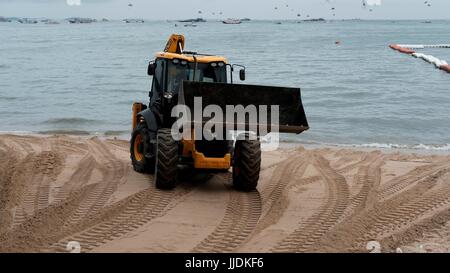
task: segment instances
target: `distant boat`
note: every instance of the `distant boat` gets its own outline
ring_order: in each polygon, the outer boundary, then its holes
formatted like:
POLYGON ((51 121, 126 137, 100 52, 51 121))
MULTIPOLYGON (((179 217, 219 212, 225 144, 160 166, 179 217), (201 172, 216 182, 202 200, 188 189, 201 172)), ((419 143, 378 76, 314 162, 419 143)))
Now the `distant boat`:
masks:
POLYGON ((197 19, 192 19, 178 20, 178 22, 189 23, 193 23, 206 22, 206 20, 202 18, 195 18, 197 19))
POLYGON ((242 22, 241 20, 237 19, 228 19, 223 21, 221 21, 225 24, 241 24, 242 22))
POLYGON ((248 22, 252 20, 249 18, 242 18, 244 19, 239 19, 243 22, 248 22))
POLYGON ((57 21, 53 20, 49 19, 50 20, 47 20, 43 23, 51 25, 61 24, 57 21))
POLYGON ((72 24, 87 24, 95 22, 97 22, 97 20, 96 19, 86 18, 68 18, 67 21, 72 24))
POLYGON ((41 19, 40 21, 41 23, 54 25, 55 24, 60 24, 60 22, 52 19, 41 19))
POLYGON ((9 18, 1 17, 0 18, 0 22, 11 22, 11 20, 9 18))
POLYGON ((142 19, 124 19, 123 21, 127 23, 143 23, 146 22, 142 19))
MULTIPOLYGON (((7 21, 3 21, 4 22, 17 22, 22 18, 14 17, 6 17, 8 18, 2 17, 7 21)), ((0 22, 2 22, 2 20, 0 20, 0 22)))
POLYGON ((326 22, 326 20, 322 18, 318 18, 316 19, 310 19, 302 20, 305 22, 326 22))
POLYGON ((38 21, 34 19, 22 18, 23 19, 19 19, 18 22, 22 24, 37 24, 38 22, 38 21))
POLYGON ((197 25, 192 22, 189 24, 185 24, 184 27, 197 27, 197 25))

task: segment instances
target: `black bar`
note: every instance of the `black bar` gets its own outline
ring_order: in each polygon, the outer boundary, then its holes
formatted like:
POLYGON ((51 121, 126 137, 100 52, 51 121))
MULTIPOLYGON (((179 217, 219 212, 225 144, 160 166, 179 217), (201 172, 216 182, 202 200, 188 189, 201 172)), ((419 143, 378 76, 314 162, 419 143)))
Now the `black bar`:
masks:
POLYGON ((285 254, 251 253, 241 254, 237 253, 229 254, 191 254, 187 253, 179 254, 71 254, 0 254, 0 262, 5 272, 19 271, 30 268, 29 272, 52 271, 64 272, 68 270, 72 272, 93 272, 96 268, 100 272, 144 272, 270 272, 377 272, 385 273, 392 272, 397 265, 402 268, 397 272, 408 272, 411 268, 413 273, 421 269, 425 272, 445 272, 445 266, 449 258, 449 254, 305 254, 285 254))

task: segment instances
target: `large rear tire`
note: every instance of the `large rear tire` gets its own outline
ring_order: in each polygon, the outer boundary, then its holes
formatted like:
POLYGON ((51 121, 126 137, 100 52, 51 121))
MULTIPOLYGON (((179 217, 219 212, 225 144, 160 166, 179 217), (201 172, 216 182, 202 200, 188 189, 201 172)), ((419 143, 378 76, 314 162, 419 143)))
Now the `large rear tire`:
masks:
POLYGON ((239 190, 248 192, 256 189, 258 183, 260 171, 261 161, 261 148, 259 140, 237 140, 235 146, 233 158, 233 184, 235 188, 239 190))
POLYGON ((145 156, 145 151, 148 150, 148 145, 150 145, 150 135, 145 123, 141 123, 136 126, 132 133, 132 136, 130 142, 130 156, 132 163, 133 167, 136 172, 143 173, 153 174, 155 170, 155 157, 149 158, 145 156))
POLYGON ((177 182, 178 166, 178 144, 172 137, 170 129, 161 129, 158 131, 157 138, 156 165, 155 170, 155 184, 156 188, 166 190, 175 188, 177 182))

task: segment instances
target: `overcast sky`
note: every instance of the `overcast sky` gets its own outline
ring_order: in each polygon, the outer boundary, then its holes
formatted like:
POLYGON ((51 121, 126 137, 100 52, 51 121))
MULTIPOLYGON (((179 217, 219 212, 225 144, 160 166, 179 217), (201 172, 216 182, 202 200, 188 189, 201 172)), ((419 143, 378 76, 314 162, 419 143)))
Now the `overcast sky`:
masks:
POLYGON ((382 0, 382 6, 363 9, 362 0, 224 0, 0 0, 0 16, 39 17, 65 18, 75 16, 83 17, 106 18, 118 19, 127 17, 131 18, 160 19, 173 19, 199 17, 221 19, 226 17, 233 18, 240 18, 247 17, 255 19, 296 19, 299 12, 304 19, 308 15, 315 17, 334 18, 338 19, 345 18, 378 19, 450 19, 450 0, 427 0, 432 4, 431 8, 424 4, 425 0, 382 0), (81 1, 81 5, 77 6, 67 5, 71 2, 81 1), (224 13, 220 17, 219 12, 224 13), (217 15, 212 15, 213 11, 217 15), (131 3, 132 7, 127 6, 131 3))

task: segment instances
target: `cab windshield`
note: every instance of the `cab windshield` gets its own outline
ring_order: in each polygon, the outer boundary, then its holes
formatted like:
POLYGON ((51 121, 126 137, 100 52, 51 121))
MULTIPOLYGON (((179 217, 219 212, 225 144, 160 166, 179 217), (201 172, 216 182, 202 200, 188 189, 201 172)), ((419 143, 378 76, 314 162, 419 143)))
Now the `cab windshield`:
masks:
POLYGON ((180 60, 168 61, 167 86, 166 90, 175 94, 179 92, 183 80, 189 81, 212 82, 217 82, 226 83, 226 67, 224 63, 196 63, 198 64, 178 61, 180 60))

